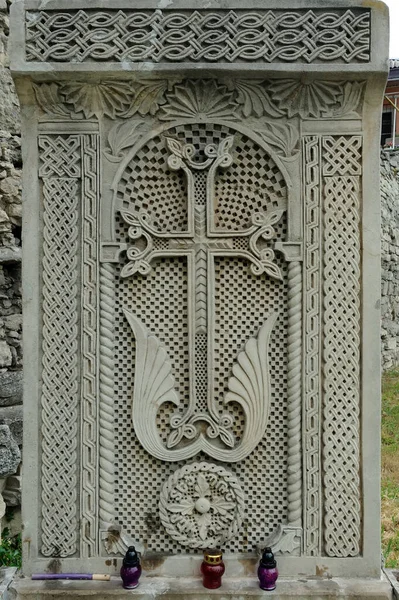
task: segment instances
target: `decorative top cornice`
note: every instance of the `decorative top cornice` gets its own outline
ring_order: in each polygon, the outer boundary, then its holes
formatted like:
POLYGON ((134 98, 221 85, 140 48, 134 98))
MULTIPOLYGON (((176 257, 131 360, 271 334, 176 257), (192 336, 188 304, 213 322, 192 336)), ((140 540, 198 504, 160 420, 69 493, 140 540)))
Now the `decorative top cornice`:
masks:
POLYGON ((171 8, 166 10, 97 10, 41 10, 26 12, 26 61, 83 63, 87 61, 175 63, 230 63, 275 62, 332 63, 370 62, 370 13, 369 9, 287 10, 225 10, 221 9, 203 10, 176 10, 171 8))

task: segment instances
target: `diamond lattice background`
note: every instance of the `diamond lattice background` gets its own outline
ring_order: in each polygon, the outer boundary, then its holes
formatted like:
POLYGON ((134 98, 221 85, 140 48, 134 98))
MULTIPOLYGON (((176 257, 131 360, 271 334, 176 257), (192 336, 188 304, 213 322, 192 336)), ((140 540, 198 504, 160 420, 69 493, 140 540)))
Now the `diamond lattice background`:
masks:
MULTIPOLYGON (((148 550, 178 553, 188 551, 168 537, 158 519, 158 501, 161 487, 172 472, 187 463, 164 463, 150 456, 137 441, 132 425, 131 406, 133 394, 135 347, 134 337, 123 315, 123 308, 130 310, 162 341, 169 355, 182 403, 187 406, 189 394, 188 356, 187 267, 184 257, 165 257, 154 262, 152 273, 121 280, 117 274, 115 368, 118 375, 115 385, 116 484, 115 495, 119 523, 127 533, 144 542, 148 550)), ((248 338, 255 336, 272 310, 280 314, 270 343, 271 407, 268 427, 263 440, 249 457, 237 464, 223 464, 239 477, 246 497, 246 516, 239 536, 225 545, 225 551, 250 552, 286 518, 286 464, 287 442, 286 407, 287 383, 286 331, 286 269, 281 257, 276 258, 284 274, 284 283, 277 282, 265 275, 257 277, 252 274, 245 258, 217 257, 215 264, 215 307, 217 316, 215 322, 215 403, 221 405, 233 363, 248 338)), ((251 214, 273 208, 283 203, 286 192, 283 180, 274 162, 248 138, 218 125, 187 125, 175 130, 173 135, 192 143, 200 150, 208 143, 217 143, 228 135, 235 134, 235 163, 217 178, 216 193, 223 201, 219 206, 218 226, 229 231, 249 226, 251 214), (238 188, 242 194, 247 190, 245 204, 237 194, 238 188)), ((160 227, 175 231, 184 228, 187 209, 182 201, 185 184, 183 179, 179 180, 176 212, 169 204, 157 206, 168 194, 169 187, 164 140, 157 138, 150 143, 150 154, 157 163, 155 168, 164 175, 157 183, 157 190, 146 208, 160 227), (162 191, 162 181, 166 182, 162 191)), ((133 160, 121 180, 118 193, 126 208, 133 210, 140 208, 146 183, 145 170, 133 160)), ((158 416, 158 425, 165 441, 169 433, 168 420, 175 407, 164 405, 158 416)), ((238 438, 243 426, 242 414, 238 406, 231 405, 227 408, 236 416, 235 434, 238 438)), ((118 236, 121 241, 127 241, 127 228, 118 221, 118 236)), ((277 226, 277 238, 283 240, 286 235, 285 222, 277 226)), ((187 462, 211 460, 202 454, 187 462)), ((147 146, 136 160, 141 165, 147 146)))

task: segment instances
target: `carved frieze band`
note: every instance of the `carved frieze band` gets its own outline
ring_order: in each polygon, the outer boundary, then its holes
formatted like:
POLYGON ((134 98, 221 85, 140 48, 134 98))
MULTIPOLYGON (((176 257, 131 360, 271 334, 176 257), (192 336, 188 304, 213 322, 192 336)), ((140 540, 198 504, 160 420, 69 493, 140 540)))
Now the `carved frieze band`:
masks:
POLYGON ((320 442, 321 412, 321 384, 320 380, 321 364, 321 270, 321 208, 320 204, 321 166, 320 140, 318 136, 306 136, 303 141, 304 173, 304 315, 305 322, 304 327, 305 344, 304 351, 304 466, 305 473, 304 518, 304 552, 311 556, 319 556, 321 552, 321 469, 320 442))
POLYGON ((27 12, 26 31, 26 61, 82 62, 93 60, 121 62, 210 62, 297 62, 368 62, 370 58, 370 10, 323 10, 190 10, 186 11, 168 10, 70 10, 56 11, 46 10, 27 12))
POLYGON ((96 552, 96 491, 97 487, 96 456, 97 431, 96 426, 96 386, 97 368, 96 364, 97 266, 97 247, 98 141, 98 135, 49 135, 39 135, 40 161, 39 175, 43 182, 43 295, 42 446, 42 553, 46 556, 70 556, 78 552, 78 499, 77 494, 79 473, 81 477, 80 511, 81 529, 81 551, 83 556, 94 556, 96 552), (81 471, 78 470, 78 431, 81 424, 81 471), (79 323, 79 304, 82 296, 82 315, 79 323), (82 253, 81 270, 79 274, 79 257, 82 253), (82 242, 80 236, 80 221, 83 229, 82 242))
POLYGON ((322 138, 322 155, 324 186, 324 371, 323 435, 325 551, 329 557, 356 557, 360 552, 362 510, 361 505, 360 463, 360 244, 360 214, 361 136, 328 136, 322 138))
MULTIPOLYGON (((358 118, 365 87, 365 82, 327 81, 323 80, 307 81, 292 79, 245 79, 229 77, 225 82, 214 79, 155 79, 147 78, 141 81, 126 81, 68 82, 33 84, 37 102, 45 113, 62 120, 76 113, 82 113, 86 118, 107 116, 112 119, 119 118, 125 119, 135 116, 155 116, 162 121, 171 121, 182 118, 217 119, 237 121, 253 116, 257 118, 264 116, 274 120, 262 123, 256 132, 281 156, 289 156, 296 152, 299 135, 293 121, 287 123, 276 121, 279 117, 311 119, 338 118, 358 118)), ((110 149, 106 154, 111 162, 117 162, 129 142, 147 129, 141 118, 126 127, 118 123, 110 133, 109 140, 110 149)))

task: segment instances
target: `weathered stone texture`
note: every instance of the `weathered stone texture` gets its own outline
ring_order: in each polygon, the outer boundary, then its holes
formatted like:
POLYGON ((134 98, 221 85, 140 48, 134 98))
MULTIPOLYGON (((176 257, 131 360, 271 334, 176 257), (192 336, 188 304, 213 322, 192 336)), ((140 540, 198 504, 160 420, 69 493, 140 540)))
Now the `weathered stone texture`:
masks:
POLYGON ((382 152, 381 161, 381 204, 382 226, 382 297, 381 301, 382 325, 382 364, 384 369, 388 369, 399 364, 399 151, 394 152, 382 152))
MULTIPOLYGON (((1 436, 0 457, 0 477, 16 474, 21 457, 18 446, 22 444, 22 339, 21 262, 21 150, 19 105, 8 66, 9 4, 4 0, 0 0, 0 432, 1 436)), ((15 505, 18 494, 10 494, 11 504, 15 505)))

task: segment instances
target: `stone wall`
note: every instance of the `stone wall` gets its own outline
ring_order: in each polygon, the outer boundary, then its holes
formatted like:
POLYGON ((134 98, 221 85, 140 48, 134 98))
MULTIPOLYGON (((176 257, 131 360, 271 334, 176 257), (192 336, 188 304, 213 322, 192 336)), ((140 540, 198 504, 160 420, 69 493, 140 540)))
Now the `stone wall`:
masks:
POLYGON ((381 157, 381 197, 382 231, 382 341, 382 364, 384 369, 388 369, 399 364, 399 151, 383 151, 381 157))
POLYGON ((0 491, 8 505, 15 506, 20 504, 19 481, 19 466, 21 458, 22 432, 22 310, 21 285, 21 168, 22 164, 19 105, 8 67, 7 48, 9 29, 9 4, 4 0, 0 0, 0 491))

